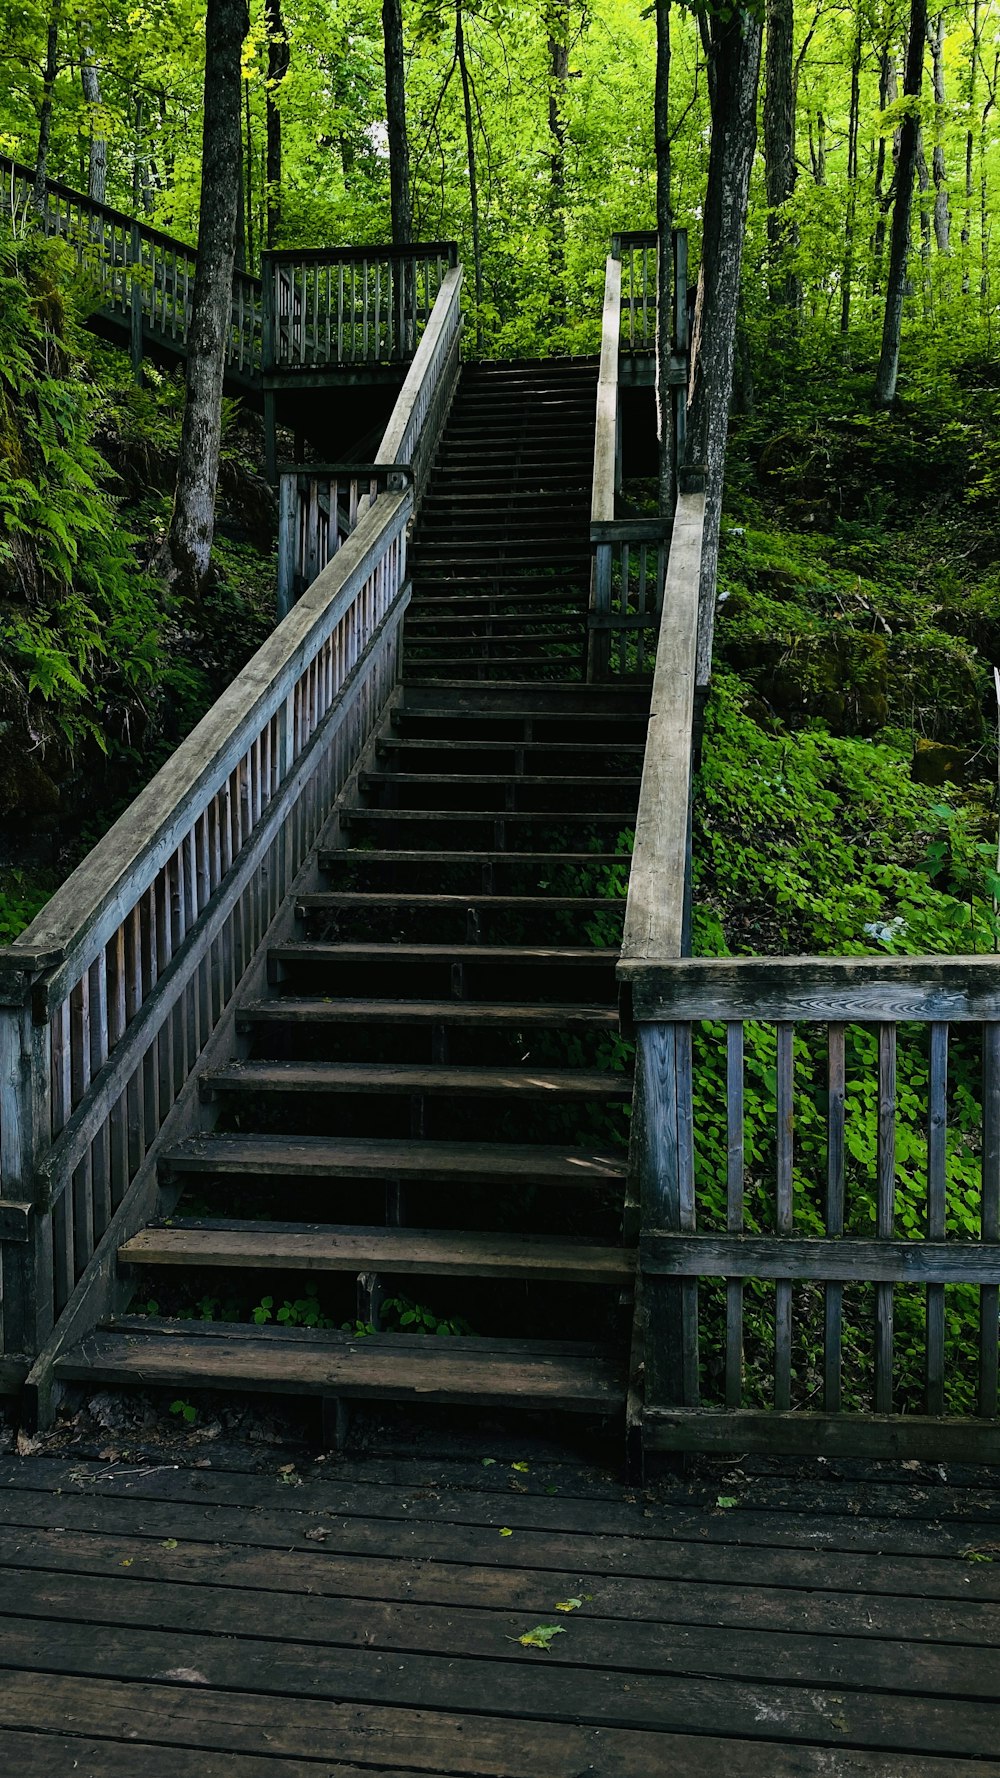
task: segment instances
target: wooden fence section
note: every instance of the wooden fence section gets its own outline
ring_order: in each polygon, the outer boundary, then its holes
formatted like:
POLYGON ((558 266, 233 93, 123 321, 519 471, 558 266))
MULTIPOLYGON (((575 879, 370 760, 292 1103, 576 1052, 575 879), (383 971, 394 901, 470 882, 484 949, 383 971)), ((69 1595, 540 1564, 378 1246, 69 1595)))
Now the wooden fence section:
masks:
MULTIPOLYGON (((187 346, 196 261, 195 249, 167 234, 54 181, 47 182, 44 205, 39 213, 33 206, 33 171, 6 157, 0 157, 0 199, 17 226, 28 218, 37 219, 46 234, 63 238, 97 282, 104 312, 128 325, 133 363, 141 362, 145 340, 184 354, 187 346)), ((234 273, 233 302, 227 357, 228 367, 250 382, 261 370, 263 310, 261 281, 247 273, 234 273)))
POLYGON ((276 372, 406 361, 413 356, 449 271, 457 266, 457 245, 451 241, 397 246, 268 251, 262 258, 265 293, 265 365, 276 372))
POLYGON ((333 556, 381 489, 413 483, 415 501, 419 501, 456 390, 460 369, 462 267, 457 265, 447 272, 382 439, 375 464, 284 466, 279 469, 278 614, 282 618, 333 556))
POLYGON ((985 957, 626 960, 621 968, 639 1038, 644 1107, 641 1146, 641 1267, 647 1316, 644 1431, 647 1448, 773 1450, 995 1461, 1000 1445, 997 1332, 1000 1325, 1000 958, 985 957))
MULTIPOLYGON (((656 233, 615 234, 607 261, 597 402, 590 534, 593 557, 589 619, 587 677, 592 681, 647 675, 653 668, 666 568, 669 521, 621 513, 621 418, 619 397, 623 356, 655 346, 656 316, 656 233)), ((676 448, 683 436, 687 351, 687 244, 685 231, 675 231, 672 242, 676 299, 671 345, 676 448)))
POLYGON ((107 1307, 115 1247, 146 1220, 156 1203, 156 1159, 165 1143, 199 1124, 197 1072, 213 1058, 232 1052, 236 990, 263 969, 264 943, 352 766, 396 681, 400 621, 408 599, 405 538, 413 497, 409 491, 381 494, 327 568, 142 794, 0 960, 0 1260, 2 1352, 39 1354, 29 1384, 44 1396, 56 1351, 77 1327, 91 1325, 107 1307))

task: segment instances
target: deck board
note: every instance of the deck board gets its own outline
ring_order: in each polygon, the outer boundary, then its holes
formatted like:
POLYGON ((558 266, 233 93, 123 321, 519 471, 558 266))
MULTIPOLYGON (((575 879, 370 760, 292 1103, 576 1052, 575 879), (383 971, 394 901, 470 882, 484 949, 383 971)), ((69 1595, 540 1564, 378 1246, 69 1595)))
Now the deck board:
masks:
POLYGON ((283 1475, 278 1454, 269 1470, 30 1457, 0 1460, 0 1765, 35 1778, 75 1771, 99 1778, 290 1778, 420 1774, 430 1778, 653 1778, 667 1771, 714 1778, 722 1765, 753 1778, 836 1773, 849 1778, 1000 1776, 1000 1558, 1000 1488, 978 1475, 966 1486, 934 1478, 852 1481, 736 1473, 689 1482, 672 1478, 636 1496, 595 1470, 412 1460, 303 1461, 283 1475), (521 1646, 518 1637, 539 1622, 562 1627, 548 1652, 521 1646))

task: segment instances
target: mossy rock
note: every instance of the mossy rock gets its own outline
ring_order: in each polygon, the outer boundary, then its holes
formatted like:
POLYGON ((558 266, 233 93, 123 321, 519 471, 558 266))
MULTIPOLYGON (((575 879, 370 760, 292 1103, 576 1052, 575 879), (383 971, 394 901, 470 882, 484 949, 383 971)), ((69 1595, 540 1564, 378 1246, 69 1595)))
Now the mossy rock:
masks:
POLYGON ((911 772, 914 781, 933 786, 949 783, 962 784, 970 777, 983 775, 977 768, 985 764, 981 749, 930 740, 923 737, 916 737, 911 772))

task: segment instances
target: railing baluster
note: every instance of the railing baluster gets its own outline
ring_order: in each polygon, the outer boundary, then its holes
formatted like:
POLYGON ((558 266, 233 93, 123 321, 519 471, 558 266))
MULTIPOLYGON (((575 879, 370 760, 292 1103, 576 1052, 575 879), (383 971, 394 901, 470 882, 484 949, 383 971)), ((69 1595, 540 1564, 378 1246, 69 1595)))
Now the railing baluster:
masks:
MULTIPOLYGON (((946 1230, 946 1180, 948 1024, 937 1022, 930 1026, 928 1138, 927 1145, 927 1238, 934 1240, 944 1239, 946 1230)), ((933 1284, 926 1286, 926 1412, 940 1416, 945 1410, 945 1369, 944 1365, 945 1311, 944 1285, 933 1284)))
MULTIPOLYGON (((727 1061, 727 1232, 741 1235, 744 1225, 744 1033, 742 1022, 730 1021, 726 1023, 727 1061)), ((726 1285, 725 1398, 727 1407, 738 1408, 742 1399, 743 1377, 743 1282, 741 1278, 729 1278, 726 1285)))
MULTIPOLYGON (((896 1091, 896 1030, 894 1024, 885 1022, 879 1025, 878 1044, 878 1130, 876 1235, 889 1242, 894 1234, 895 1211, 896 1091)), ((892 1283, 876 1283, 875 1412, 888 1414, 892 1408, 894 1320, 892 1283)))
MULTIPOLYGON (((794 1169, 794 1025, 781 1021, 777 1026, 776 1049, 776 1228, 778 1235, 792 1234, 794 1226, 793 1193, 794 1169)), ((775 1285, 775 1358, 774 1403, 777 1410, 788 1410, 791 1405, 792 1286, 790 1280, 778 1279, 775 1285)))
MULTIPOLYGON (((826 1206, 826 1233, 829 1238, 841 1237, 844 1231, 845 1179, 846 1029, 841 1022, 828 1025, 827 1157, 826 1206)), ((840 1281, 826 1282, 824 1293, 824 1408, 829 1413, 840 1413, 842 1404, 842 1363, 843 1285, 840 1281)))
MULTIPOLYGON (((1000 1023, 988 1022, 983 1025, 983 1126, 981 1240, 993 1242, 1000 1240, 1000 1023)), ((998 1410, 998 1322, 1000 1318, 1000 1285, 987 1285, 980 1289, 980 1353, 978 1411, 983 1418, 995 1418, 998 1410)))

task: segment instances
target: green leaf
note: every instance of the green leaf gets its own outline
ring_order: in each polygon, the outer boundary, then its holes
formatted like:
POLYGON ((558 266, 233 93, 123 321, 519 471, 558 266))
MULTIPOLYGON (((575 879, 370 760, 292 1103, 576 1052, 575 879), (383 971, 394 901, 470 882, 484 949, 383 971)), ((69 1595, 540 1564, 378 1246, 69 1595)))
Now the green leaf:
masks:
POLYGON ((555 1636, 565 1633, 564 1627, 559 1625, 543 1625, 537 1626, 521 1635, 517 1640, 523 1646, 548 1650, 555 1636))

